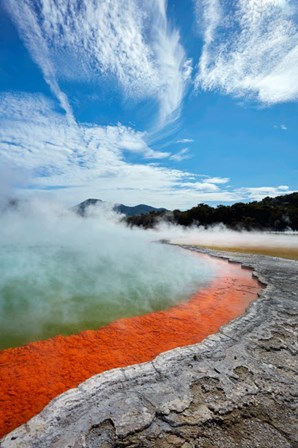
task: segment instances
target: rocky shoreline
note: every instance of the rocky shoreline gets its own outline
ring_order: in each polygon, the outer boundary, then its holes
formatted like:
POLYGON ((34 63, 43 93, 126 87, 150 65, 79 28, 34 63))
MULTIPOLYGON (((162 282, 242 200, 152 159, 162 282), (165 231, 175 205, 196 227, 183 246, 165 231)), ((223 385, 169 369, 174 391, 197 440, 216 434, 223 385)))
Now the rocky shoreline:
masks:
MULTIPOLYGON (((126 447, 243 448, 293 448, 298 446, 297 393, 297 336, 298 262, 272 257, 225 253, 227 258, 253 270, 253 275, 266 286, 259 299, 252 303, 246 314, 221 328, 220 332, 207 338, 201 343, 165 352, 151 362, 113 370, 94 376, 77 387, 57 397, 38 415, 3 438, 0 443, 3 448, 21 447, 90 448, 126 447)), ((223 254, 208 250, 199 251, 218 256, 223 254)))

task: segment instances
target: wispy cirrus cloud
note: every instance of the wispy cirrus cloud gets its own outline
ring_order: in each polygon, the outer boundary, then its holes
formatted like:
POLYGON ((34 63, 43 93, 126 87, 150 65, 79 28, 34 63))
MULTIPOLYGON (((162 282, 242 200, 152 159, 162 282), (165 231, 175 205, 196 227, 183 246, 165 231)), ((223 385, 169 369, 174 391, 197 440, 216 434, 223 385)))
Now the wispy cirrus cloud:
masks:
POLYGON ((50 56, 51 51, 47 41, 44 36, 43 30, 40 26, 35 13, 33 2, 25 0, 21 3, 16 0, 12 0, 4 4, 18 28, 20 35, 23 40, 25 45, 30 53, 32 58, 39 66, 46 82, 58 100, 63 110, 65 111, 68 121, 73 123, 75 122, 72 109, 70 105, 67 97, 60 87, 57 80, 57 72, 56 67, 50 56))
POLYGON ((40 67, 47 82, 70 118, 72 118, 72 111, 67 98, 59 86, 59 80, 72 80, 96 83, 100 84, 103 79, 114 80, 125 96, 136 99, 153 98, 159 103, 159 126, 165 125, 178 117, 187 83, 191 73, 191 61, 187 60, 180 40, 179 31, 170 25, 166 12, 166 0, 157 0, 141 3, 136 0, 62 0, 58 2, 43 0, 39 2, 11 0, 6 6, 14 20, 33 59, 40 67))
POLYGON ((196 0, 196 13, 199 27, 203 35, 204 44, 195 81, 196 87, 207 90, 220 90, 225 93, 238 97, 249 96, 266 105, 289 101, 298 100, 298 85, 296 81, 298 76, 298 34, 297 23, 298 5, 295 0, 236 0, 232 2, 228 0, 196 0))
POLYGON ((189 153, 189 148, 184 148, 179 151, 171 156, 170 159, 177 162, 180 162, 187 159, 191 158, 191 155, 189 153))
POLYGON ((195 141, 192 139, 187 138, 183 138, 175 141, 177 142, 175 143, 191 143, 195 141))

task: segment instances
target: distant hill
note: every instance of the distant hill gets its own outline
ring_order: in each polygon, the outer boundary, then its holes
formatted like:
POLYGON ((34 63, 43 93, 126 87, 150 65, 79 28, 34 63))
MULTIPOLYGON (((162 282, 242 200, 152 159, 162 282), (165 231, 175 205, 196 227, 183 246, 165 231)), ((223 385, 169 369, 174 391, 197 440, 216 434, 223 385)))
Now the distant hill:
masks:
POLYGON ((155 211, 143 216, 132 216, 127 218, 127 224, 134 226, 140 226, 146 228, 152 228, 162 220, 187 227, 195 225, 200 225, 206 227, 221 223, 225 224, 228 228, 240 230, 259 230, 282 231, 287 229, 298 230, 298 192, 273 198, 267 197, 260 201, 256 201, 248 203, 239 202, 229 206, 221 205, 214 207, 201 203, 187 211, 174 210, 173 212, 159 212, 155 211))
POLYGON ((142 204, 141 204, 134 206, 127 206, 122 204, 119 204, 115 205, 114 210, 115 210, 126 215, 127 216, 131 216, 144 215, 153 212, 158 212, 162 213, 168 211, 164 208, 156 208, 148 205, 142 204))
MULTIPOLYGON (((121 213, 129 217, 148 214, 153 212, 162 213, 168 211, 164 208, 156 208, 145 204, 141 204, 134 206, 127 206, 123 204, 116 204, 112 207, 116 212, 121 213)), ((85 216, 89 208, 93 206, 99 205, 103 205, 105 202, 99 199, 90 198, 73 207, 73 210, 80 214, 81 216, 85 216)))
POLYGON ((95 206, 101 204, 103 204, 103 201, 99 199, 96 199, 90 198, 88 199, 73 207, 72 206, 72 210, 79 214, 79 215, 84 216, 86 215, 87 211, 90 207, 95 206))

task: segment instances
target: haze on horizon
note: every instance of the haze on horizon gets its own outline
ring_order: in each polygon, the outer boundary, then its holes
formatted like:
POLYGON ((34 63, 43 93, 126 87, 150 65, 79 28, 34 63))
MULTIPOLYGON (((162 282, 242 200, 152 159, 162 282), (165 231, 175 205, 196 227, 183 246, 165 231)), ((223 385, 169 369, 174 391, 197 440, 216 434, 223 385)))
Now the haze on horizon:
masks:
POLYGON ((136 0, 42 0, 2 1, 0 5, 0 175, 2 192, 22 196, 32 195, 74 205, 90 197, 130 205, 145 203, 158 207, 187 209, 201 202, 216 204, 253 200, 297 191, 298 93, 298 3, 294 0, 236 0, 231 7, 229 0, 147 0, 141 3, 136 0))

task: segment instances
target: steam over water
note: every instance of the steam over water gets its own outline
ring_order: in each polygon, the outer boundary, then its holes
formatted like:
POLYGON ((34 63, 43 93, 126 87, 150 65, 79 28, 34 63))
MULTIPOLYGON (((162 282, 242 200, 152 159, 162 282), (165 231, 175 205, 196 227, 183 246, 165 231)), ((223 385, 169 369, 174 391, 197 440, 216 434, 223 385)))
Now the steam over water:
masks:
POLYGON ((196 290, 207 283, 212 277, 211 269, 206 262, 177 248, 159 244, 153 241, 152 235, 144 231, 128 229, 124 224, 119 223, 119 216, 107 209, 100 208, 86 219, 48 204, 28 203, 15 209, 8 210, 1 216, 0 259, 0 348, 20 345, 33 340, 41 339, 60 334, 68 334, 86 329, 97 328, 117 318, 141 314, 155 310, 166 308, 179 301, 185 300, 196 290))

